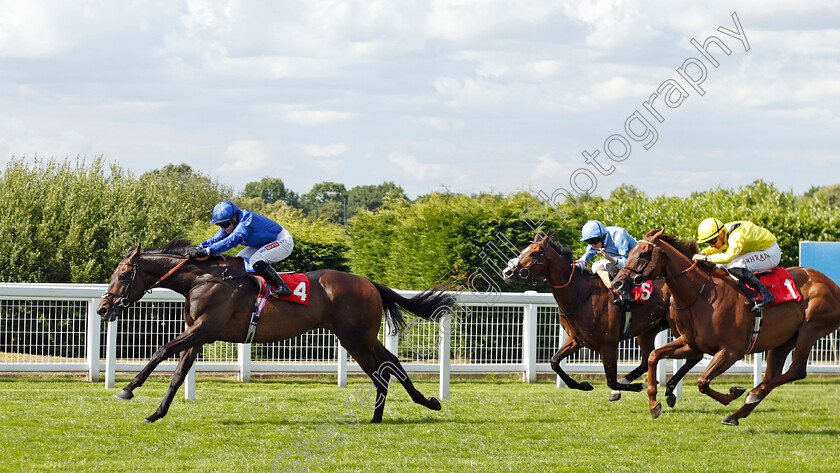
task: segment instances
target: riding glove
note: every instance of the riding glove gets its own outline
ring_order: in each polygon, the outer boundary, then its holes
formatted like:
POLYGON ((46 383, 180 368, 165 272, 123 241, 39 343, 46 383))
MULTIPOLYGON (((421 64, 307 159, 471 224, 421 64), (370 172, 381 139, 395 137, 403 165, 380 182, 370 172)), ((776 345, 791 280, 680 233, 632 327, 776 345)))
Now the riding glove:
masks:
POLYGON ((209 254, 206 248, 200 247, 196 247, 194 248, 190 248, 186 250, 185 255, 188 259, 192 259, 206 256, 209 254))

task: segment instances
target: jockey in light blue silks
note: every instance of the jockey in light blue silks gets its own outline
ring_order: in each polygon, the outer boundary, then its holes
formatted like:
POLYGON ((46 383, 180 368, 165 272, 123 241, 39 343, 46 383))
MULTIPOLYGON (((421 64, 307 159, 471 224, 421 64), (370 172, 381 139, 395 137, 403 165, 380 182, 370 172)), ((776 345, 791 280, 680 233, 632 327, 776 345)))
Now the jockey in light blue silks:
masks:
POLYGON ((255 273, 265 278, 275 288, 270 295, 283 296, 293 293, 270 264, 284 260, 290 255, 294 247, 294 241, 289 231, 276 222, 260 214, 239 208, 230 201, 221 201, 212 210, 212 220, 208 223, 220 226, 219 231, 197 247, 189 249, 185 255, 189 258, 222 253, 241 244, 247 247, 236 255, 245 259, 246 268, 252 268, 255 273))
POLYGON ((578 265, 583 269, 590 263, 597 253, 604 257, 592 264, 592 271, 606 270, 614 278, 619 269, 625 264, 628 254, 637 243, 636 239, 623 228, 615 226, 606 227, 599 220, 589 220, 583 227, 581 240, 588 244, 578 265))

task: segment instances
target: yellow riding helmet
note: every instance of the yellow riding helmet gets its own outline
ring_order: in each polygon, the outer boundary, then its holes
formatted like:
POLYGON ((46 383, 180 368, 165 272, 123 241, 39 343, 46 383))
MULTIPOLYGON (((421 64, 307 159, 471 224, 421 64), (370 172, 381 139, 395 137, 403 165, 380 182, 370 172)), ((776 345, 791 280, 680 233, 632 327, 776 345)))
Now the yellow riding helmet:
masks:
POLYGON ((710 241, 716 238, 724 228, 724 224, 716 218, 708 218, 699 223, 697 234, 697 243, 702 244, 710 241))

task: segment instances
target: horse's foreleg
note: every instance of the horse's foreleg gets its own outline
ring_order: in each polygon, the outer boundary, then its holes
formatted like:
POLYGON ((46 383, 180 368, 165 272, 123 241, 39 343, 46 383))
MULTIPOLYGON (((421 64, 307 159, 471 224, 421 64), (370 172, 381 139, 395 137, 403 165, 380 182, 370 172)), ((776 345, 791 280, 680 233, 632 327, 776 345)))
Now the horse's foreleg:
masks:
POLYGON ((743 394, 744 388, 732 387, 727 395, 713 389, 710 385, 711 381, 719 375, 726 371, 729 367, 742 357, 743 353, 736 352, 723 348, 718 351, 712 358, 706 369, 697 380, 698 390, 726 406, 735 399, 743 394))
POLYGON ((157 410, 151 415, 144 420, 144 422, 153 422, 165 416, 172 401, 179 388, 183 382, 187 374, 193 365, 204 344, 185 349, 181 354, 181 357, 171 380, 170 386, 165 394, 163 399, 157 410))
POLYGON ((656 400, 657 390, 657 386, 656 371, 659 361, 664 358, 683 358, 694 352, 686 343, 682 337, 673 341, 656 350, 652 351, 648 359, 648 383, 647 392, 649 399, 649 410, 653 418, 658 418, 661 413, 662 407, 660 403, 656 400))
POLYGON ((570 377, 561 367, 560 362, 567 357, 579 351, 582 346, 574 337, 569 337, 555 354, 552 358, 550 363, 553 370, 570 389, 576 389, 586 391, 591 391, 593 388, 590 383, 584 381, 580 383, 570 377))
POLYGON ((688 358, 686 361, 674 375, 666 381, 666 393, 665 391, 667 405, 672 408, 675 406, 677 399, 673 392, 676 387, 685 375, 703 359, 701 353, 697 358, 688 358))
POLYGON ((133 390, 142 385, 148 377, 160 363, 177 353, 185 350, 197 344, 203 344, 202 336, 198 328, 200 324, 196 324, 185 331, 169 342, 159 348, 152 356, 146 365, 133 379, 128 385, 115 395, 116 398, 127 400, 133 398, 133 390))
POLYGON ((631 384, 623 379, 621 383, 617 379, 617 345, 602 345, 600 352, 608 385, 612 390, 608 399, 612 402, 617 401, 620 397, 620 391, 625 390, 637 392, 643 388, 642 383, 631 384))

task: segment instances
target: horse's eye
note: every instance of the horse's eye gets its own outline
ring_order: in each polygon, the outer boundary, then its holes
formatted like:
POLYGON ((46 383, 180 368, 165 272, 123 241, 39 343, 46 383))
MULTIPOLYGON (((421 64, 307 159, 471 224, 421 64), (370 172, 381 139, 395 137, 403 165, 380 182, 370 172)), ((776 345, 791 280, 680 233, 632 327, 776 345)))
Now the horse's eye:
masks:
POLYGON ((122 281, 126 279, 127 278, 127 274, 125 273, 123 273, 118 276, 118 280, 122 281))

